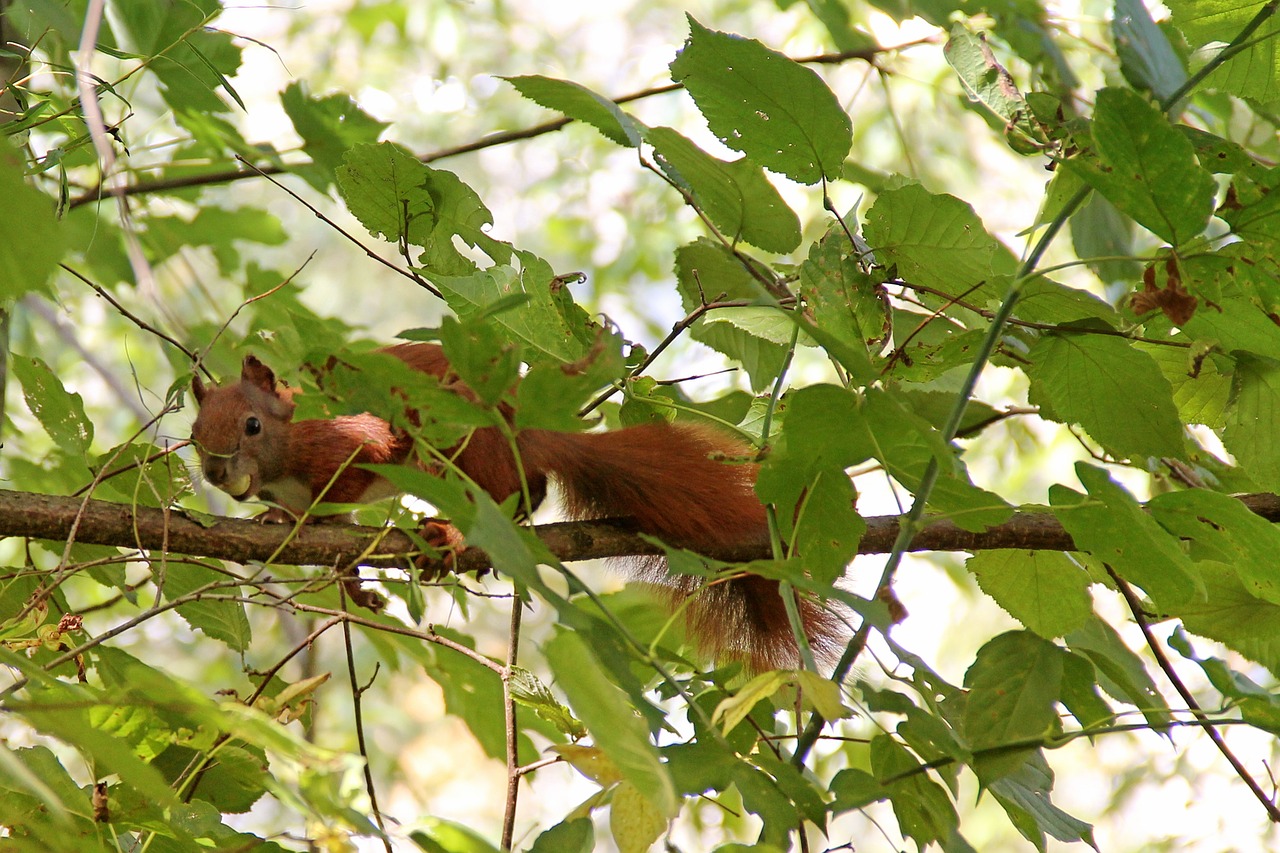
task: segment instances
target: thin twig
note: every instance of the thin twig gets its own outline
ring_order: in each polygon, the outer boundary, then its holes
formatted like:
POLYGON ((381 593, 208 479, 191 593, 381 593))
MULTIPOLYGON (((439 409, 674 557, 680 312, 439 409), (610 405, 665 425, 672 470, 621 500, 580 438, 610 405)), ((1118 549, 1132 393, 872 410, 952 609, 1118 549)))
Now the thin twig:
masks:
POLYGON ((87 285, 108 302, 115 310, 142 330, 155 336, 179 350, 193 362, 197 361, 197 355, 176 339, 143 320, 131 312, 103 287, 97 284, 74 268, 65 263, 59 263, 60 267, 87 285))
MULTIPOLYGON (((349 620, 341 620, 347 669, 352 696, 353 717, 357 742, 358 750, 364 761, 363 769, 366 788, 374 821, 380 832, 382 842, 387 853, 393 853, 391 842, 387 834, 384 820, 378 805, 376 789, 372 773, 364 730, 362 695, 377 675, 377 664, 368 684, 362 686, 358 680, 350 624, 349 620)), ((342 585, 338 583, 337 587, 342 608, 346 609, 348 600, 342 585)))
MULTIPOLYGON (((113 188, 112 193, 118 196, 142 195, 171 190, 230 183, 259 176, 286 174, 293 169, 308 163, 283 165, 263 164, 255 174, 238 169, 159 179, 113 188)), ((488 134, 474 141, 428 153, 419 158, 421 162, 428 163, 536 137, 560 130, 574 121, 566 116, 520 129, 488 134)), ((934 42, 932 38, 923 38, 893 46, 810 56, 794 60, 803 64, 837 64, 853 59, 869 60, 878 54, 895 52, 934 42)), ((647 88, 612 99, 618 105, 679 90, 684 87, 676 82, 647 88)), ((103 193, 103 186, 91 187, 68 204, 71 209, 97 201, 103 193)))
POLYGON ((1264 808, 1272 823, 1280 823, 1280 808, 1270 799, 1227 745, 1221 734, 1199 705, 1194 696, 1180 678, 1151 629, 1143 612, 1141 602, 1127 581, 1118 575, 1111 566, 1106 565, 1107 572, 1115 582, 1157 663, 1177 691, 1200 726, 1264 808))
POLYGON ((309 202, 254 164, 246 160, 241 155, 236 155, 236 159, 247 167, 256 171, 307 209, 316 217, 360 249, 370 258, 408 279, 437 297, 443 299, 442 293, 435 287, 411 271, 403 269, 375 252, 309 202))
POLYGON ((516 705, 511 689, 511 680, 517 663, 523 606, 522 598, 518 589, 512 599, 506 664, 502 676, 505 725, 506 757, 508 777, 501 841, 501 850, 510 852, 513 839, 520 779, 518 750, 519 736, 516 705))

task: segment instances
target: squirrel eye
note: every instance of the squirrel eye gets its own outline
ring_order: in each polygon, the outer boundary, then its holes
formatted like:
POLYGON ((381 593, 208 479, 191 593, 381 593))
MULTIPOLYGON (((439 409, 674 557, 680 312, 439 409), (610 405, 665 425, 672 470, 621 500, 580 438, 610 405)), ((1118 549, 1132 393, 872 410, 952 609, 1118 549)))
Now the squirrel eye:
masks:
POLYGON ((245 434, 248 436, 253 436, 258 434, 261 432, 262 426, 258 418, 251 416, 245 421, 245 434))

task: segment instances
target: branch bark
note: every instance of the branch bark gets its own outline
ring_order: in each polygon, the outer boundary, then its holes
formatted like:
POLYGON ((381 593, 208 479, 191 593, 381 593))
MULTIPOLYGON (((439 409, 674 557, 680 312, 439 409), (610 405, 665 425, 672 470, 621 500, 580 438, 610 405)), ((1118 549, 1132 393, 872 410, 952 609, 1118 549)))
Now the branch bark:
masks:
MULTIPOLYGON (((245 563, 272 560, 282 564, 339 566, 359 559, 365 565, 406 565, 405 554, 415 551, 413 540, 402 531, 335 523, 305 525, 295 533, 289 526, 263 525, 248 519, 216 518, 206 524, 178 509, 167 510, 100 501, 0 489, 0 535, 65 541, 80 514, 77 542, 150 550, 168 547, 169 551, 245 563), (381 541, 372 552, 360 558, 381 535, 381 541)), ((945 520, 928 522, 909 544, 910 551, 975 551, 1006 549, 1069 551, 1075 545, 1051 512, 1023 510, 1007 522, 978 533, 966 531, 945 520)), ((661 553, 659 549, 639 537, 625 519, 545 524, 534 529, 550 551, 563 561, 661 553)), ((868 528, 859 545, 860 554, 888 553, 899 528, 896 515, 866 518, 868 528)), ((1280 521, 1280 495, 1256 494, 1239 498, 1248 509, 1271 522, 1280 521)), ((737 562, 770 557, 766 542, 746 542, 732 550, 708 555, 737 562)), ((488 556, 472 547, 458 555, 455 570, 468 571, 489 567, 488 556)))

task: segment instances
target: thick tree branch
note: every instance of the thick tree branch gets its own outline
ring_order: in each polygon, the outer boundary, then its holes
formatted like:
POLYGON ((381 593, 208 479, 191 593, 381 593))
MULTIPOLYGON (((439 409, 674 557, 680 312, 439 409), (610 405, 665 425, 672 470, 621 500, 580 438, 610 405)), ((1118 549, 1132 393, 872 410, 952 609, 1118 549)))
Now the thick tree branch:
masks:
MULTIPOLYGON (((244 562, 271 560, 290 565, 342 565, 359 559, 365 565, 404 565, 403 555, 416 549, 410 537, 400 531, 343 524, 309 524, 293 535, 291 527, 264 525, 245 519, 218 518, 208 525, 177 512, 103 501, 0 490, 0 538, 13 536, 65 541, 78 514, 82 514, 75 537, 79 542, 151 550, 166 547, 173 552, 244 562), (370 554, 360 557, 379 536, 384 537, 370 554)), ((980 533, 966 531, 945 520, 926 523, 908 546, 911 551, 978 551, 995 549, 1072 550, 1074 542, 1050 512, 1021 511, 1007 522, 980 533)), ((535 529, 550 551, 565 561, 656 553, 660 550, 637 536, 625 520, 546 524, 535 529)), ((897 516, 868 517, 868 529, 858 548, 862 554, 888 553, 898 532, 897 516)), ((1270 521, 1280 521, 1280 495, 1256 494, 1239 498, 1247 508, 1270 521)), ((769 548, 764 541, 744 543, 734 550, 710 555, 730 562, 768 558, 769 548)), ((490 562, 480 549, 468 549, 458 556, 456 569, 464 571, 486 568, 490 562)))

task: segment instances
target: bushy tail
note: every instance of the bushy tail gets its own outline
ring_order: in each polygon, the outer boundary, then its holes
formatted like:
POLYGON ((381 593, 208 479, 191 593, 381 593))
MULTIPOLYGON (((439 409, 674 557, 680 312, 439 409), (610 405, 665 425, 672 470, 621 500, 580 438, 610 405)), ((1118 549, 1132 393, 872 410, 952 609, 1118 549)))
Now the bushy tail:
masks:
MULTIPOLYGON (((639 529, 672 545, 702 552, 716 552, 767 542, 768 530, 765 509, 754 493, 756 465, 745 462, 751 448, 709 427, 658 423, 641 425, 610 432, 573 434, 532 431, 522 434, 522 453, 527 470, 550 473, 562 485, 566 514, 575 519, 630 517, 639 529)), ((752 670, 798 667, 800 659, 777 581, 747 574, 706 583, 702 578, 667 574, 664 560, 640 557, 627 565, 636 578, 659 585, 678 607, 691 597, 687 607, 689 632, 703 650, 715 656, 743 658, 752 670)), ((830 659, 837 650, 843 629, 839 615, 806 598, 799 603, 806 635, 820 659, 830 659)))

